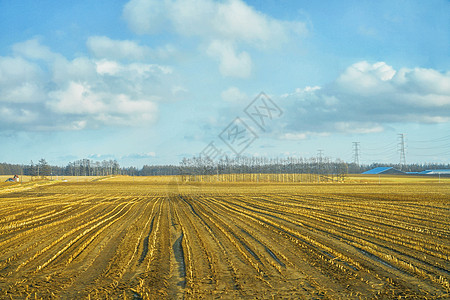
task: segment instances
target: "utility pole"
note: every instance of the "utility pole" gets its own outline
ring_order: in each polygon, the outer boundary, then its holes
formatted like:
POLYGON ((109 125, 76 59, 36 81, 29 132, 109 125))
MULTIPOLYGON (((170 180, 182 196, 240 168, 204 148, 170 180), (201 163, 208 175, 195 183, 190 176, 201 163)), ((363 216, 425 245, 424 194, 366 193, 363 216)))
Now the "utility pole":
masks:
POLYGON ((353 163, 358 166, 360 165, 360 142, 353 142, 353 163))
POLYGON ((406 164, 405 144, 405 138, 403 132, 402 134, 398 134, 398 141, 399 139, 398 146, 398 150, 400 154, 400 161, 399 159, 400 170, 403 170, 406 164))
POLYGON ((317 150, 317 156, 318 162, 322 163, 320 162, 322 162, 323 154, 324 151, 322 149, 318 149, 320 150, 317 150))
POLYGON ((318 149, 320 150, 317 150, 317 175, 318 183, 320 183, 320 175, 322 174, 323 170, 322 171, 323 153, 324 151, 322 149, 318 149))

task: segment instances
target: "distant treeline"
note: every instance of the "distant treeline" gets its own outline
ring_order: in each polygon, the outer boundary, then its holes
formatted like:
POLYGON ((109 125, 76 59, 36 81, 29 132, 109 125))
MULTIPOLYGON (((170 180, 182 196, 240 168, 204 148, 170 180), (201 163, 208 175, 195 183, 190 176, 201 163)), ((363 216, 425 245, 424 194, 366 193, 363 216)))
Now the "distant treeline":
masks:
POLYGON ((430 169, 450 169, 450 164, 416 164, 398 165, 375 163, 368 165, 359 165, 352 163, 347 163, 341 160, 334 160, 325 157, 301 158, 290 157, 286 158, 242 157, 212 161, 203 157, 183 158, 179 165, 145 165, 140 169, 133 167, 120 167, 119 163, 115 160, 94 161, 89 159, 83 159, 68 163, 66 166, 50 166, 44 158, 35 163, 32 161, 27 165, 0 163, 0 175, 15 175, 42 176, 46 177, 53 176, 98 176, 119 175, 142 176, 179 175, 203 175, 226 174, 247 174, 251 173, 268 174, 334 174, 338 175, 349 174, 358 174, 376 167, 391 166, 399 170, 415 172, 430 169))
POLYGON ((103 176, 121 174, 122 170, 116 160, 111 160, 107 161, 105 160, 100 162, 87 159, 78 160, 74 162, 70 162, 65 166, 55 166, 49 165, 45 159, 42 159, 35 163, 31 160, 30 164, 25 165, 2 163, 0 163, 0 175, 12 175, 14 174, 21 175, 45 177, 54 176, 103 176))

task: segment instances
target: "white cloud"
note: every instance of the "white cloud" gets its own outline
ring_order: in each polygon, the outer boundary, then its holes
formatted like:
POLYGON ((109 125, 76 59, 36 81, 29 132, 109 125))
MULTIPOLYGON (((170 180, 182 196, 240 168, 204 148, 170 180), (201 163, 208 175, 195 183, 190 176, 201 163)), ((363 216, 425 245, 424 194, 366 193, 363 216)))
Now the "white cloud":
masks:
POLYGON ((248 52, 237 50, 244 44, 258 49, 271 48, 276 48, 293 37, 306 34, 307 30, 304 23, 279 20, 275 19, 257 10, 240 0, 215 1, 211 0, 176 0, 170 1, 150 0, 146 1, 140 0, 132 0, 124 6, 123 15, 132 31, 141 34, 155 34, 164 29, 165 32, 171 31, 184 37, 199 37, 202 44, 208 45, 206 51, 210 56, 219 60, 221 75, 246 78, 251 74, 251 58, 248 52))
POLYGON ((307 138, 307 133, 286 133, 281 136, 281 139, 290 140, 303 140, 307 138))
POLYGON ((336 80, 336 86, 342 90, 351 93, 367 95, 370 95, 374 93, 380 93, 380 89, 386 92, 391 92, 391 86, 390 82, 396 73, 394 69, 383 62, 379 62, 374 64, 370 64, 366 61, 362 61, 354 64, 346 69, 336 80))
POLYGON ((41 87, 37 83, 33 82, 24 82, 24 83, 8 87, 0 91, 0 102, 15 103, 15 104, 22 103, 30 103, 42 101, 45 97, 45 93, 41 87))
POLYGON ((48 94, 53 101, 48 103, 48 105, 54 112, 65 114, 96 114, 104 111, 106 107, 101 98, 98 94, 92 92, 91 88, 85 84, 70 82, 66 89, 62 90, 58 90, 48 94))
POLYGON ((116 61, 103 60, 95 62, 96 66, 96 70, 98 74, 103 75, 114 75, 121 71, 120 65, 116 61))
POLYGON ((385 129, 380 125, 369 122, 348 122, 342 121, 344 122, 336 122, 335 125, 335 130, 340 131, 338 132, 355 133, 374 133, 381 132, 385 129))
POLYGON ((154 51, 150 48, 146 46, 142 46, 133 41, 125 40, 113 40, 105 36, 92 36, 88 38, 87 43, 88 48, 93 55, 98 58, 104 59, 123 60, 145 60, 154 55, 154 51))
POLYGON ((209 0, 195 0, 179 1, 167 2, 167 6, 168 16, 177 32, 185 36, 198 36, 210 39, 225 39, 233 41, 241 41, 247 43, 251 43, 260 47, 286 40, 289 34, 290 28, 284 23, 255 10, 244 2, 239 0, 231 0, 222 2, 218 2, 209 0))
POLYGON ((259 46, 264 46, 285 41, 290 35, 303 34, 307 31, 303 22, 289 22, 275 19, 256 10, 241 0, 216 1, 210 0, 177 0, 171 1, 149 0, 132 0, 124 6, 123 15, 132 30, 140 34, 144 33, 151 34, 155 33, 162 29, 167 30, 168 22, 174 31, 185 36, 198 36, 209 39, 224 39, 252 43, 259 46))
POLYGON ((300 88, 298 88, 296 90, 297 93, 306 92, 313 92, 321 89, 321 87, 319 86, 308 86, 302 89, 300 88))
POLYGON ((66 58, 62 57, 52 62, 47 65, 50 69, 50 74, 46 74, 51 76, 50 80, 57 85, 64 85, 70 80, 74 81, 87 82, 95 82, 98 78, 96 69, 96 65, 95 61, 87 57, 80 57, 76 58, 71 61, 67 60, 66 58))
POLYGON ((37 118, 37 117, 36 113, 30 110, 26 109, 19 108, 13 107, 5 107, 0 106, 0 113, 2 122, 8 123, 12 126, 10 127, 12 128, 25 124, 32 124, 37 118))
POLYGON ((223 76, 228 76, 241 78, 245 78, 249 77, 251 73, 252 63, 250 56, 247 52, 236 53, 236 51, 231 43, 216 40, 212 42, 209 46, 207 50, 207 54, 219 60, 220 62, 220 71, 223 76))
POLYGON ((14 57, 0 57, 0 107, 2 115, 0 119, 0 127, 4 130, 11 128, 27 130, 76 130, 114 125, 129 126, 139 126, 155 122, 158 117, 158 106, 155 101, 171 100, 179 94, 182 88, 172 80, 173 71, 171 67, 155 64, 148 64, 139 62, 127 63, 111 59, 97 59, 84 56, 69 60, 61 54, 54 52, 35 39, 13 45, 14 57))
POLYGON ((59 55, 53 52, 47 47, 41 44, 37 38, 35 38, 13 45, 13 49, 14 53, 21 56, 25 58, 37 60, 51 60, 56 59, 59 55))
POLYGON ((118 95, 113 101, 109 108, 109 111, 115 114, 128 115, 132 115, 135 121, 141 122, 144 121, 155 121, 157 110, 156 104, 150 101, 144 100, 131 100, 128 96, 124 95, 118 95))
POLYGON ((15 103, 29 103, 41 101, 45 95, 42 87, 44 83, 42 80, 43 71, 39 67, 39 66, 20 57, 0 57, 0 102, 15 103))
POLYGON ((166 6, 169 1, 161 0, 154 1, 142 0, 131 0, 124 6, 123 13, 123 17, 127 22, 129 27, 135 32, 139 34, 152 33, 156 32, 161 29, 165 19, 164 12, 166 6))
POLYGON ((444 73, 431 69, 424 69, 420 68, 396 70, 391 66, 383 62, 371 63, 364 61, 349 66, 335 81, 323 87, 297 89, 292 95, 282 95, 280 104, 285 106, 287 122, 283 130, 290 132, 282 138, 293 139, 311 133, 341 132, 352 133, 371 133, 383 131, 386 126, 395 123, 445 123, 450 121, 450 72, 444 73))
POLYGON ((133 63, 129 65, 129 67, 130 71, 137 74, 139 76, 144 76, 149 73, 156 74, 156 73, 160 73, 164 75, 168 75, 172 73, 174 71, 170 67, 153 64, 147 64, 133 63))
MULTIPOLYGON (((217 10, 216 3, 210 0, 177 0, 173 1, 165 1, 165 9, 163 15, 174 31, 184 36, 191 36, 210 37, 214 35, 215 29, 212 23, 212 20, 215 16, 217 10)), ((150 0, 154 2, 159 2, 156 0, 150 0)))
POLYGON ((330 135, 330 132, 326 131, 319 132, 313 131, 307 131, 303 132, 293 132, 281 133, 278 137, 279 139, 286 140, 294 140, 292 141, 304 140, 314 136, 325 137, 330 135))
POLYGON ((129 96, 122 94, 117 95, 106 92, 94 92, 91 87, 83 84, 71 82, 66 90, 54 92, 49 95, 52 100, 46 104, 53 111, 59 114, 70 115, 81 115, 85 122, 84 125, 91 125, 99 122, 111 125, 138 125, 142 122, 155 122, 158 110, 156 104, 147 100, 132 100, 129 96))
POLYGON ((87 121, 85 120, 81 120, 77 121, 73 121, 69 126, 64 129, 68 130, 81 130, 86 128, 87 126, 87 121))
POLYGON ((172 94, 175 95, 179 94, 183 94, 189 91, 188 90, 188 89, 182 86, 173 86, 171 90, 172 94))
POLYGON ((38 80, 42 74, 42 72, 38 65, 28 61, 21 57, 0 57, 0 85, 5 85, 17 84, 23 82, 34 82, 38 80))
POLYGON ((423 94, 431 94, 450 95, 450 72, 448 72, 444 75, 437 71, 432 69, 416 68, 414 69, 400 69, 399 73, 396 79, 396 84, 404 87, 408 89, 412 92, 423 94))
POLYGON ((120 159, 147 159, 156 157, 156 153, 152 151, 153 152, 143 153, 135 153, 120 157, 122 158, 120 159))
POLYGON ((355 64, 346 69, 344 73, 338 77, 333 88, 342 92, 349 94, 357 95, 361 98, 365 97, 374 103, 401 104, 411 107, 438 107, 450 105, 450 73, 443 74, 435 70, 419 68, 412 69, 401 69, 397 72, 390 66, 383 62, 378 62, 373 64, 363 61, 355 64))
POLYGON ((243 92, 238 89, 238 88, 235 87, 231 87, 226 90, 225 90, 221 93, 221 97, 225 102, 236 103, 240 103, 243 101, 249 100, 248 96, 243 92))

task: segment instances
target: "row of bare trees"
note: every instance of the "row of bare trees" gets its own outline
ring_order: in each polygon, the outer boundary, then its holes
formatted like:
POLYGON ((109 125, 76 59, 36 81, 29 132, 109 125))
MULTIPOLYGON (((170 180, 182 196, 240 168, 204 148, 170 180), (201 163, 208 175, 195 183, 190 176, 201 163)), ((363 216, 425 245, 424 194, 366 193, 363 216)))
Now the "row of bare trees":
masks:
POLYGON ((103 176, 123 174, 119 164, 116 160, 93 161, 89 159, 82 159, 70 163, 66 166, 66 170, 65 175, 78 176, 103 176))
POLYGON ((323 175, 330 174, 348 174, 348 165, 341 160, 333 160, 327 157, 299 158, 295 157, 279 158, 255 157, 247 157, 243 156, 234 158, 229 158, 213 161, 207 157, 197 156, 198 157, 184 158, 180 164, 180 171, 181 175, 186 175, 201 174, 206 175, 229 174, 247 174, 251 173, 268 174, 319 174, 323 175))

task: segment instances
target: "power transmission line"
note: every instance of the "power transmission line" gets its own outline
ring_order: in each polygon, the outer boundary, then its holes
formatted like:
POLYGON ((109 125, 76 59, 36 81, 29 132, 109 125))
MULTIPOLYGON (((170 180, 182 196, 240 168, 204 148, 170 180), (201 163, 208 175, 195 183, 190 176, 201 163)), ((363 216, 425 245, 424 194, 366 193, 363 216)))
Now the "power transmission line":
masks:
POLYGON ((360 165, 360 142, 353 142, 353 163, 357 165, 360 165))
POLYGON ((409 143, 436 143, 450 141, 450 134, 449 136, 445 136, 433 139, 427 140, 408 140, 409 143))
POLYGON ((317 151, 317 158, 319 162, 322 162, 323 156, 323 152, 325 152, 321 149, 320 149, 318 150, 317 151))
POLYGON ((399 143, 398 144, 400 156, 400 160, 399 163, 401 171, 405 166, 406 164, 405 143, 404 134, 398 134, 399 143))

